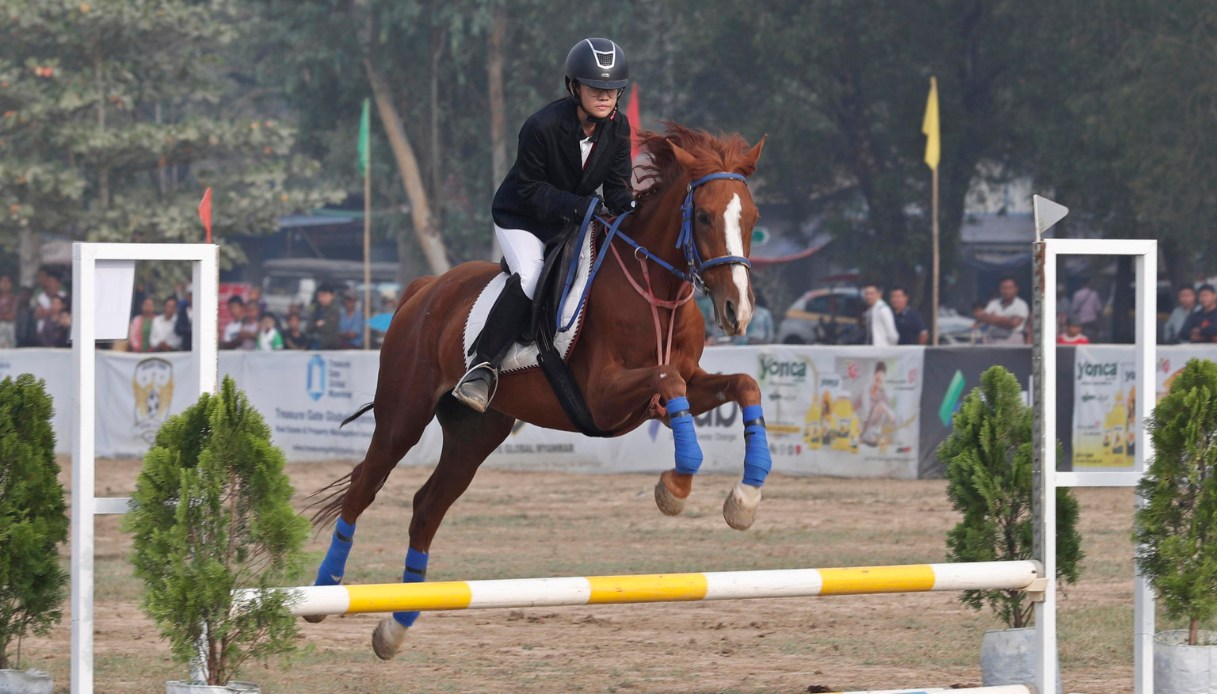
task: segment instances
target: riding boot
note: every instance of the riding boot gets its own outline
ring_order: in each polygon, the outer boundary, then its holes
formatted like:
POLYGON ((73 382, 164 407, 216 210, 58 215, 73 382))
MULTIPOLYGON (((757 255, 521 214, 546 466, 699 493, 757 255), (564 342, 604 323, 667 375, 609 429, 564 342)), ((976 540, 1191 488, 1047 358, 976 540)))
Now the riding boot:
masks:
POLYGON ((527 297, 521 287, 519 275, 513 274, 507 281, 506 285, 490 311, 483 328, 474 345, 475 358, 472 366, 454 388, 453 395, 460 401, 477 412, 484 412, 488 407, 497 385, 498 371, 502 361, 519 336, 523 322, 531 310, 532 300, 527 297))

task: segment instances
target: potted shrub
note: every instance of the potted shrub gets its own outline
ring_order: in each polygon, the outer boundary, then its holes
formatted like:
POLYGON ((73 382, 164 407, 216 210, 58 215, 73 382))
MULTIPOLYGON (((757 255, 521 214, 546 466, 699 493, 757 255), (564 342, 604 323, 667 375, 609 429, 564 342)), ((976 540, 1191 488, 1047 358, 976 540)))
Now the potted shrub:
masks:
MULTIPOLYGON (((1032 480, 1032 410, 1024 404, 1018 380, 1007 370, 997 365, 983 372, 980 385, 965 397, 953 421, 953 432, 937 451, 938 459, 946 464, 947 492, 953 506, 964 518, 948 534, 948 560, 964 562, 1029 560, 1033 558, 1032 480)), ((960 600, 977 611, 987 605, 1007 628, 986 633, 981 650, 982 679, 985 686, 1031 683, 1035 679, 1034 630, 1030 628, 1035 607, 1028 594, 1022 591, 964 591, 960 600)), ((1069 584, 1076 581, 1083 552, 1077 528, 1078 504, 1068 489, 1057 489, 1057 578, 1069 584)))
POLYGON ((146 583, 142 606, 171 645, 174 659, 184 664, 200 658, 206 682, 169 682, 168 691, 249 691, 249 686, 228 681, 249 658, 259 658, 293 651, 297 628, 282 592, 267 593, 264 599, 234 611, 232 591, 239 588, 266 589, 291 585, 300 577, 303 544, 310 526, 291 506, 292 488, 285 474, 283 453, 270 443, 270 432, 263 419, 228 377, 217 395, 203 394, 196 404, 165 422, 145 458, 124 526, 135 535, 132 557, 136 575, 146 583))
POLYGON ((15 380, 6 377, 0 384, 0 545, 5 549, 0 554, 0 692, 51 693, 52 681, 48 674, 35 670, 23 671, 12 669, 20 665, 20 645, 26 634, 43 634, 60 619, 67 575, 60 565, 57 547, 67 539, 69 524, 62 485, 58 481, 59 466, 54 457, 55 439, 51 425, 52 405, 43 382, 28 374, 22 374, 15 380))
POLYGON ((1145 504, 1136 511, 1134 538, 1138 545, 1137 564, 1154 589, 1169 619, 1187 619, 1188 629, 1158 633, 1154 649, 1155 692, 1217 692, 1217 632, 1200 630, 1200 624, 1217 616, 1217 363, 1193 359, 1185 366, 1154 410, 1148 425, 1155 453, 1137 490, 1145 504))

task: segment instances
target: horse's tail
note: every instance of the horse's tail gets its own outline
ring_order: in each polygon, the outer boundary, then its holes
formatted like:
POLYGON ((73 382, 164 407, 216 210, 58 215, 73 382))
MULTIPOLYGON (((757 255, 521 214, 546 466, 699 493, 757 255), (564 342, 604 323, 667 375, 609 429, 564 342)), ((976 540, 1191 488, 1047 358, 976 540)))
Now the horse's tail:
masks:
POLYGON ((364 405, 351 415, 344 419, 340 424, 340 428, 357 419, 370 410, 374 408, 375 403, 372 401, 364 405))

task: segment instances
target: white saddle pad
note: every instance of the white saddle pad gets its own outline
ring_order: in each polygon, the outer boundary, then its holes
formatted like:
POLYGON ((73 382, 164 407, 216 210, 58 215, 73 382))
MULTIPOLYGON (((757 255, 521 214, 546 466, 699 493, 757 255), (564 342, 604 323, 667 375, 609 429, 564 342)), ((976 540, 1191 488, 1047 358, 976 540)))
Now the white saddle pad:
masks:
MULTIPOLYGON (((577 265, 577 273, 567 298, 561 310, 561 327, 575 319, 569 330, 556 334, 555 345, 564 360, 568 359, 572 348, 583 321, 584 307, 579 301, 587 284, 594 257, 591 240, 593 234, 589 231, 580 249, 577 265)), ((493 277, 477 298, 466 320, 463 345, 467 366, 472 366, 474 357, 468 353, 482 329, 490 311, 508 279, 508 274, 500 273, 493 277)), ((504 359, 500 368, 501 374, 528 369, 537 366, 538 349, 534 343, 526 346, 516 343, 504 359)))

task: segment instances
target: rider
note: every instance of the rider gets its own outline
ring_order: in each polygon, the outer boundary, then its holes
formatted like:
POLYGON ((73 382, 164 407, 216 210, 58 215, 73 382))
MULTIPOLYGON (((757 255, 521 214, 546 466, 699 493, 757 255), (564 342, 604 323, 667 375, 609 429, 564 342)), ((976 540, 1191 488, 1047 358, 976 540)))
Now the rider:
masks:
POLYGON ((586 38, 574 45, 566 57, 565 72, 566 98, 552 102, 527 119, 521 129, 516 161, 495 194, 492 211, 496 237, 512 274, 490 312, 475 345, 474 365, 459 381, 452 394, 475 411, 484 413, 492 396, 502 359, 515 341, 530 310, 543 264, 545 247, 577 230, 589 207, 597 202, 596 191, 603 186, 604 212, 620 213, 632 207, 630 144, 630 123, 617 109, 618 98, 629 83, 627 61, 621 48, 610 39, 586 38))

